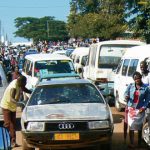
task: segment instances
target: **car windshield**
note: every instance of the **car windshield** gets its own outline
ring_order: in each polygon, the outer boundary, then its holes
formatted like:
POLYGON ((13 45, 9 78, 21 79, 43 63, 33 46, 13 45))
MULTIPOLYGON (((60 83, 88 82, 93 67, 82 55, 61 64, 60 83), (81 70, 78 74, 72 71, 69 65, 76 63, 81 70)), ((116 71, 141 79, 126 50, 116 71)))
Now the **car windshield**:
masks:
POLYGON ((44 75, 52 74, 63 73, 72 73, 76 72, 74 70, 73 63, 69 60, 46 60, 42 61, 38 61, 35 63, 34 76, 39 77, 37 76, 44 75))
POLYGON ((70 103, 104 103, 104 101, 101 95, 94 85, 90 84, 86 83, 88 84, 72 84, 54 85, 50 85, 39 87, 37 87, 32 95, 28 104, 29 106, 34 105, 38 105, 53 104, 70 103))
POLYGON ((117 44, 119 45, 107 45, 101 46, 101 49, 99 55, 98 67, 101 68, 115 68, 117 67, 119 62, 121 58, 125 52, 127 48, 129 48, 134 46, 136 45, 121 45, 117 44))

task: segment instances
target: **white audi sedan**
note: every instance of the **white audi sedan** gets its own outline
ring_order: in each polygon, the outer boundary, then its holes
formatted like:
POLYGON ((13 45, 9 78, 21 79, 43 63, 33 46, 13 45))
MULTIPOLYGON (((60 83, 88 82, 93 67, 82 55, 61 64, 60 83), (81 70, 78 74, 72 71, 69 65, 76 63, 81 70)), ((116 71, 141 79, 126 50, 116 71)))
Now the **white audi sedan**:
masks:
POLYGON ((71 148, 88 147, 92 146, 100 150, 101 146, 107 149, 111 149, 111 139, 113 132, 114 127, 113 123, 112 114, 108 104, 106 102, 100 92, 95 85, 86 80, 82 79, 70 79, 66 80, 58 80, 41 82, 37 85, 25 107, 22 114, 21 121, 23 140, 22 139, 23 150, 28 150, 35 149, 37 146, 40 150, 51 149, 64 149, 71 148))

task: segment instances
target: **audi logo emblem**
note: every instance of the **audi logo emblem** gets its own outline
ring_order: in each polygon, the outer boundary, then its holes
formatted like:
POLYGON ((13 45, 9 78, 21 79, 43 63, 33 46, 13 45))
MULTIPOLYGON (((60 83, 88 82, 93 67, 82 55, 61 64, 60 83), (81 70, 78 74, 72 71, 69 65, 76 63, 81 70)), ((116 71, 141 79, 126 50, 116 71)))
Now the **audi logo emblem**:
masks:
POLYGON ((62 130, 67 129, 74 129, 74 124, 72 123, 60 123, 58 126, 58 128, 62 130))

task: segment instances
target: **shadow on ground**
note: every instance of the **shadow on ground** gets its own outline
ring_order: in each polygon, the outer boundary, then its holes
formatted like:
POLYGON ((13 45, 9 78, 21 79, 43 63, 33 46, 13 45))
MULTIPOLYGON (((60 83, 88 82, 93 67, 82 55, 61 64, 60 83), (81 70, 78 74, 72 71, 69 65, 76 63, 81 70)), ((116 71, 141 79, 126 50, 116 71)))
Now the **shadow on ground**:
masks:
POLYGON ((113 116, 114 124, 119 123, 121 123, 123 121, 124 117, 124 115, 118 114, 113 114, 113 116))

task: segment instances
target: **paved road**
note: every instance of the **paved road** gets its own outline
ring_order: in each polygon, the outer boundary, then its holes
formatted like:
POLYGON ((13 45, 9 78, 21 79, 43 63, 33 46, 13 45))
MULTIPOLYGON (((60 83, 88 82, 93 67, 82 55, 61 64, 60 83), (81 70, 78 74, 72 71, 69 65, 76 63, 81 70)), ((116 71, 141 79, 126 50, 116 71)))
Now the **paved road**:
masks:
MULTIPOLYGON (((123 124, 124 114, 123 112, 119 113, 118 113, 114 107, 111 107, 112 113, 113 113, 114 123, 114 128, 115 126, 113 136, 112 146, 112 150, 128 150, 127 144, 128 145, 129 143, 129 136, 127 142, 126 141, 126 145, 123 138, 123 124)), ((20 150, 22 149, 21 144, 22 144, 21 139, 22 137, 20 131, 20 109, 17 114, 18 114, 17 123, 18 127, 17 125, 17 143, 21 146, 13 149, 14 150, 20 150)), ((148 149, 143 141, 142 146, 144 148, 138 148, 134 149, 134 150, 138 149, 136 150, 146 150, 148 149)), ((135 135, 136 137, 136 144, 137 142, 137 134, 135 135)))

